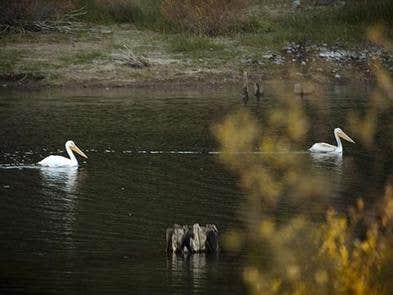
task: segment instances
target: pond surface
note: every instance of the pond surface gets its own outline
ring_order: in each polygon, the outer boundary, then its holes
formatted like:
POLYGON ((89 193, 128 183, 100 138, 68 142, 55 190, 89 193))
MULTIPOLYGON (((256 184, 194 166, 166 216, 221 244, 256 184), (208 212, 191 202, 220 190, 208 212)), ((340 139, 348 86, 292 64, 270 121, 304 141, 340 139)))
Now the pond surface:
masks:
MULTIPOLYGON (((241 277, 244 255, 233 255, 224 251, 217 255, 167 256, 165 252, 165 229, 173 224, 214 223, 222 233, 242 222, 241 208, 247 197, 239 188, 236 177, 226 170, 217 157, 218 146, 211 132, 211 126, 233 110, 245 107, 262 120, 263 111, 270 108, 275 99, 268 94, 260 104, 251 101, 247 106, 241 106, 237 89, 222 91, 195 91, 172 93, 127 90, 87 92, 14 92, 1 90, 0 99, 0 293, 109 294, 121 293, 140 294, 240 294, 245 292, 241 277), (47 169, 34 166, 36 162, 50 154, 64 154, 64 142, 71 138, 90 157, 76 169, 47 169)), ((342 159, 312 158, 306 150, 315 140, 333 142, 332 129, 338 126, 345 130, 347 111, 354 108, 361 110, 367 106, 368 97, 361 87, 331 87, 322 117, 315 117, 307 144, 303 150, 294 151, 310 163, 310 167, 328 175, 331 179, 333 190, 330 204, 338 209, 347 207, 365 193, 373 201, 381 192, 392 167, 392 153, 384 153, 382 160, 374 155, 392 138, 388 135, 373 154, 356 145, 344 144, 345 153, 342 159)), ((302 103, 310 111, 306 98, 302 103)))

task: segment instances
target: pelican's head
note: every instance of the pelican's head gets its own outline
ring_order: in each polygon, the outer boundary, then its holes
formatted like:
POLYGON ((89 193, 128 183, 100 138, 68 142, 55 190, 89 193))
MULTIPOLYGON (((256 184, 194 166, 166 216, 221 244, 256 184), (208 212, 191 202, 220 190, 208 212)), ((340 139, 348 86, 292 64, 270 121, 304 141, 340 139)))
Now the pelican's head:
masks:
POLYGON ((72 140, 68 140, 70 141, 67 141, 65 145, 67 149, 68 148, 69 148, 74 151, 80 155, 85 158, 88 158, 85 153, 80 150, 72 140))
POLYGON ((352 139, 339 128, 335 128, 334 133, 338 135, 340 137, 352 143, 355 143, 352 139))

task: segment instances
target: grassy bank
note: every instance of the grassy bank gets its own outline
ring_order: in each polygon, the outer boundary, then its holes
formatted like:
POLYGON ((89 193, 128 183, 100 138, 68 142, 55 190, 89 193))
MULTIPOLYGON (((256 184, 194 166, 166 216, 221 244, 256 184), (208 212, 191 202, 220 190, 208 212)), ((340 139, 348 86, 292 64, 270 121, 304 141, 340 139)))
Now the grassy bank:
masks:
POLYGON ((302 40, 319 41, 324 38, 326 42, 338 40, 363 40, 365 31, 368 27, 378 24, 384 25, 390 33, 393 26, 393 2, 389 0, 381 0, 377 1, 365 0, 334 1, 329 5, 318 5, 319 1, 301 0, 302 6, 294 8, 291 0, 274 1, 270 0, 232 0, 228 1, 216 0, 207 2, 201 0, 191 1, 169 0, 64 0, 60 1, 48 0, 21 0, 10 4, 6 3, 0 3, 0 24, 5 31, 14 27, 23 27, 28 30, 35 27, 31 25, 40 22, 55 22, 59 20, 67 20, 73 15, 75 20, 99 24, 115 24, 124 23, 133 24, 140 28, 145 28, 164 33, 185 33, 210 36, 244 34, 254 34, 263 36, 266 41, 278 38, 277 42, 302 40))
POLYGON ((129 0, 104 1, 97 0, 80 0, 78 6, 86 8, 85 20, 110 23, 132 23, 138 26, 162 32, 188 33, 200 35, 232 35, 241 33, 263 35, 266 40, 273 39, 284 41, 310 40, 311 42, 323 39, 327 42, 339 40, 364 40, 367 28, 377 24, 381 24, 388 28, 390 33, 393 26, 393 2, 388 0, 373 1, 369 0, 350 0, 343 4, 338 1, 329 6, 317 5, 318 1, 302 1, 303 5, 297 9, 293 9, 291 1, 252 0, 254 1, 240 0, 223 1, 221 0, 209 1, 214 4, 207 5, 205 1, 198 1, 194 4, 190 1, 168 0, 149 0, 145 1, 129 0), (198 10, 199 18, 189 11, 198 10), (205 29, 204 25, 210 27, 205 29), (226 8, 233 6, 233 9, 226 8), (221 15, 225 14, 226 18, 221 15))
MULTIPOLYGON (((318 48, 311 53, 303 47, 309 44, 339 47, 343 49, 361 50, 369 46, 367 30, 377 24, 384 28, 385 37, 392 38, 393 6, 392 1, 347 1, 345 5, 316 6, 303 0, 304 6, 294 9, 289 1, 256 0, 252 1, 233 0, 236 9, 227 9, 224 21, 212 29, 204 24, 205 14, 209 21, 216 21, 218 11, 202 10, 202 18, 197 18, 194 13, 182 11, 199 9, 199 6, 181 6, 180 10, 170 10, 179 1, 173 0, 118 0, 114 1, 98 0, 58 1, 42 0, 26 0, 19 2, 29 6, 17 5, 1 10, 0 23, 2 27, 0 55, 0 80, 33 80, 48 85, 95 85, 122 86, 147 81, 213 80, 222 81, 238 81, 244 70, 260 78, 276 76, 288 77, 288 70, 294 68, 304 77, 317 77, 321 80, 334 76, 338 70, 341 74, 364 71, 368 63, 352 65, 330 63, 318 60, 318 48), (282 48, 291 42, 300 44, 299 52, 294 56, 286 56, 282 48), (150 62, 142 68, 133 66, 133 58, 145 58, 150 62), (130 50, 125 53, 124 44, 130 50), (305 51, 308 56, 301 56, 305 51)), ((201 6, 204 1, 193 1, 201 6)), ((219 5, 212 8, 219 11, 219 5)))

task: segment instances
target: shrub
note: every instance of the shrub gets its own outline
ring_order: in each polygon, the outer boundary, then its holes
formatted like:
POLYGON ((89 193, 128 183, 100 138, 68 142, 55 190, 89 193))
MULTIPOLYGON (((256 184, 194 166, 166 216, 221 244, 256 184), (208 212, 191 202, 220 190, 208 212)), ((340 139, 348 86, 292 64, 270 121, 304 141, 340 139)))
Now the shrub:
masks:
POLYGON ((383 23, 389 25, 393 25, 393 1, 389 0, 352 0, 348 0, 346 3, 345 9, 342 9, 339 16, 345 21, 349 23, 364 23, 368 24, 379 23, 383 23))
POLYGON ((33 31, 40 30, 44 27, 42 22, 57 20, 64 17, 65 14, 72 10, 75 6, 73 0, 21 0, 17 1, 5 1, 0 3, 0 31, 7 31, 11 29, 17 29, 22 31, 27 30, 31 30, 33 31))
POLYGON ((160 8, 161 6, 161 0, 78 0, 79 6, 85 7, 87 13, 86 17, 89 21, 111 23, 133 23, 141 27, 146 27, 151 29, 166 30, 166 22, 161 14, 160 8))
POLYGON ((164 0, 161 6, 162 13, 167 20, 181 28, 181 29, 190 31, 196 34, 215 35, 226 32, 244 17, 244 13, 249 4, 248 0, 164 0))
POLYGON ((135 11, 139 8, 135 0, 117 0, 113 1, 109 0, 80 0, 79 2, 80 6, 86 7, 88 19, 93 21, 116 22, 122 23, 123 22, 132 22, 135 11))
POLYGON ((53 0, 21 0, 17 1, 5 1, 0 4, 0 24, 3 25, 14 26, 18 26, 30 23, 34 21, 39 21, 49 19, 56 19, 64 13, 70 10, 74 7, 73 2, 74 1, 68 0, 57 1, 53 0))

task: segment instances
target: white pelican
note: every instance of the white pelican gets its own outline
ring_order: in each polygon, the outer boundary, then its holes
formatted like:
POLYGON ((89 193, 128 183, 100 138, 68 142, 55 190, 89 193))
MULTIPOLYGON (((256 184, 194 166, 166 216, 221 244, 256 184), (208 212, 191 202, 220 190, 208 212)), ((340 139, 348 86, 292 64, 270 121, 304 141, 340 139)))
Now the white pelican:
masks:
POLYGON ((340 137, 350 142, 355 143, 354 141, 339 128, 335 128, 334 130, 334 134, 337 142, 337 146, 332 145, 325 143, 315 143, 309 150, 314 153, 329 153, 342 154, 343 150, 342 144, 340 138, 340 137))
POLYGON ((68 154, 70 158, 62 157, 64 156, 51 155, 38 162, 39 165, 49 167, 73 167, 78 166, 78 162, 75 156, 72 151, 76 152, 80 155, 86 158, 88 157, 77 147, 73 141, 70 140, 65 143, 65 147, 68 154))

